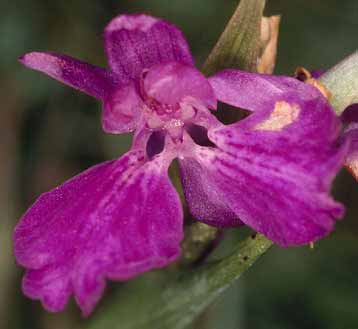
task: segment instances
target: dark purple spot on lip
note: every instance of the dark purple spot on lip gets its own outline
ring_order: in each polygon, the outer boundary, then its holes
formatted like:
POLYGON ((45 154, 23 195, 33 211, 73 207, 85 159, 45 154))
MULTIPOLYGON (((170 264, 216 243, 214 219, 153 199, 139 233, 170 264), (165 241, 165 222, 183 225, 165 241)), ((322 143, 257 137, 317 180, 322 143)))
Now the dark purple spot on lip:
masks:
POLYGON ((149 159, 150 159, 154 156, 161 153, 163 151, 165 143, 165 132, 163 131, 154 131, 149 138, 146 147, 146 152, 149 159))
POLYGON ((187 125, 186 126, 186 130, 191 137, 195 143, 201 146, 206 146, 215 147, 215 144, 210 141, 208 137, 208 132, 206 128, 205 127, 193 124, 189 124, 187 125))

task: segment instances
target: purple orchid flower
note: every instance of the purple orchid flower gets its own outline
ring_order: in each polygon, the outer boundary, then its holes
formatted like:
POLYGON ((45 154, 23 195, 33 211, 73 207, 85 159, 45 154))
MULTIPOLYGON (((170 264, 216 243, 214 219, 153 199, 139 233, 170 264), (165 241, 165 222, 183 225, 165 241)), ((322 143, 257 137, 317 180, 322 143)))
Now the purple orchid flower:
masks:
POLYGON ((344 151, 335 144, 340 131, 340 123, 325 99, 317 89, 292 78, 248 73, 237 70, 225 70, 207 79, 196 69, 186 41, 178 29, 166 21, 145 15, 121 15, 111 21, 104 31, 105 44, 110 70, 102 69, 64 55, 35 52, 24 55, 20 60, 25 65, 99 99, 103 104, 103 130, 117 134, 135 131, 131 150, 118 159, 94 166, 51 191, 42 195, 25 214, 16 228, 14 235, 16 260, 27 269, 23 282, 23 292, 31 298, 40 300, 48 311, 61 311, 72 294, 85 315, 89 315, 104 292, 106 279, 126 280, 146 271, 165 266, 180 255, 180 243, 183 237, 183 213, 179 197, 168 177, 168 167, 175 158, 179 159, 182 182, 187 203, 193 216, 199 220, 216 227, 235 227, 244 223, 282 246, 301 245, 317 240, 332 231, 336 219, 341 218, 344 212, 343 206, 332 199, 329 193, 331 183, 343 161, 344 151), (242 121, 225 126, 210 112, 216 109, 218 100, 236 107, 249 110, 253 113, 242 121))

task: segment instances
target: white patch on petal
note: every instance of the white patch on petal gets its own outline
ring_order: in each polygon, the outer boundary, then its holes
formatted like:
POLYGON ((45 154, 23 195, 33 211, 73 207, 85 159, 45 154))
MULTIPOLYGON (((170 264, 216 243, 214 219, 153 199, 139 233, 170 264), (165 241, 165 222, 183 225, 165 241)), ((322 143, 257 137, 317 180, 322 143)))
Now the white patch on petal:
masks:
POLYGON ((279 101, 275 103, 275 107, 273 111, 270 115, 268 119, 261 123, 255 126, 255 130, 279 131, 296 121, 299 118, 300 108, 298 104, 291 104, 287 102, 283 101, 279 101))

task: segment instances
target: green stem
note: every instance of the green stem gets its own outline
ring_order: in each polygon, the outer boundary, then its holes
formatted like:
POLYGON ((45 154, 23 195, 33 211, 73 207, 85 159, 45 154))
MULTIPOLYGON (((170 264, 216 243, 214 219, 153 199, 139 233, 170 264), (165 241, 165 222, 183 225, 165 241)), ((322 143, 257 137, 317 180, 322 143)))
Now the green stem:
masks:
MULTIPOLYGON (((262 235, 257 234, 247 238, 246 240, 239 244, 234 252, 229 256, 216 263, 207 265, 208 268, 204 268, 206 277, 208 277, 209 283, 213 291, 217 291, 219 289, 223 289, 234 282, 237 279, 250 267, 255 263, 257 259, 267 251, 271 247, 273 243, 262 235)), ((198 275, 202 275, 199 271, 198 275)))
POLYGON ((351 55, 336 65, 320 77, 319 80, 332 94, 331 104, 336 111, 337 115, 341 115, 345 108, 354 103, 358 103, 358 50, 351 55))
POLYGON ((109 308, 92 322, 88 329, 100 329, 104 328, 121 329, 183 329, 195 319, 206 307, 254 264, 257 259, 269 249, 273 243, 260 235, 248 238, 237 246, 236 250, 229 256, 219 261, 210 263, 192 271, 186 271, 179 274, 172 274, 169 278, 162 275, 153 273, 151 277, 137 282, 137 286, 120 291, 116 304, 112 304, 109 308))

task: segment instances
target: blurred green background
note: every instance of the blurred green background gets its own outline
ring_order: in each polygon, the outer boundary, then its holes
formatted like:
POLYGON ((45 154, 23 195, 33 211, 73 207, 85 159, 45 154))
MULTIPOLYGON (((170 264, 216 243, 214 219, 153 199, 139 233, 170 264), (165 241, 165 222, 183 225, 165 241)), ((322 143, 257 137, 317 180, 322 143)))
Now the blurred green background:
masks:
MULTIPOLYGON (((115 14, 129 12, 145 12, 168 19, 178 25, 186 34, 199 66, 207 56, 237 4, 237 0, 96 0, 49 1, 41 0, 0 0, 2 12, 0 23, 0 89, 1 109, 0 132, 0 217, 0 329, 71 329, 85 324, 72 304, 63 314, 50 315, 43 311, 39 303, 23 298, 20 289, 21 270, 15 264, 11 249, 11 232, 19 217, 38 195, 93 164, 120 155, 129 147, 130 137, 105 135, 100 128, 100 105, 90 98, 37 73, 25 69, 15 60, 19 55, 34 50, 50 50, 62 52, 101 66, 106 66, 101 37, 104 26, 115 14)), ((342 172, 337 179, 334 188, 336 197, 348 206, 345 220, 338 223, 336 231, 328 238, 318 243, 313 250, 305 247, 286 250, 274 247, 236 284, 202 315, 192 328, 201 329, 351 329, 358 328, 358 211, 358 185, 347 173, 342 172)), ((358 0, 270 0, 267 6, 266 14, 282 14, 276 73, 291 75, 298 64, 310 68, 328 68, 357 48, 358 16, 358 0)), ((221 248, 223 252, 228 252, 237 239, 237 230, 229 232, 221 248)))

